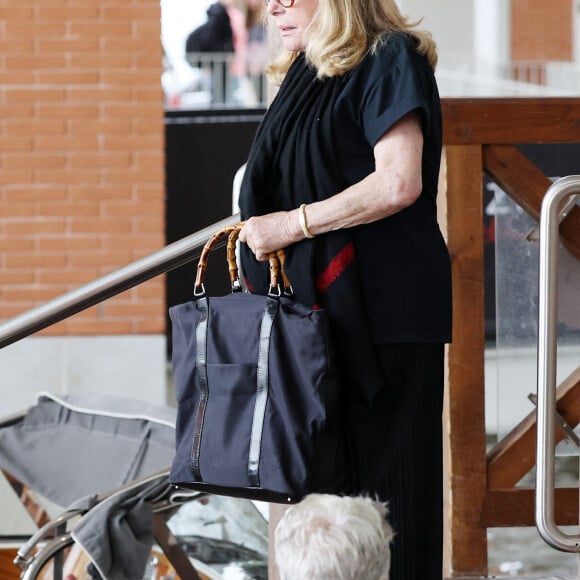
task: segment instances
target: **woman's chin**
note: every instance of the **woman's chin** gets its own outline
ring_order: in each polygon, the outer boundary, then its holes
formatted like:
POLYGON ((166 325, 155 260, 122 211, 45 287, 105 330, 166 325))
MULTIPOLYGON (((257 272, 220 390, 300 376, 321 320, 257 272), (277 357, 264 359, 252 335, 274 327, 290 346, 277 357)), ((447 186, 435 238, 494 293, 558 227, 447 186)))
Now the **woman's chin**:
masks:
POLYGON ((282 44, 285 49, 292 52, 299 52, 304 50, 304 46, 302 42, 298 41, 298 39, 290 37, 282 37, 282 44))

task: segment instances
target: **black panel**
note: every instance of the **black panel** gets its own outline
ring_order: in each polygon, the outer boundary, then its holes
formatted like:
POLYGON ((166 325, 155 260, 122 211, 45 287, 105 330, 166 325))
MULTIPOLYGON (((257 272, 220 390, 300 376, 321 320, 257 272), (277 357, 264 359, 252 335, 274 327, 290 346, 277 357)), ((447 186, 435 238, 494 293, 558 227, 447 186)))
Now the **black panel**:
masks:
MULTIPOLYGON (((195 111, 191 112, 175 111, 167 112, 165 120, 166 150, 166 243, 171 243, 227 217, 232 215, 232 186, 235 173, 245 162, 258 125, 264 112, 260 109, 236 111, 229 110, 195 111)), ((196 265, 191 263, 169 272, 166 279, 166 307, 191 300, 196 265)), ((212 295, 226 294, 229 289, 225 252, 223 248, 214 253, 206 277, 206 286, 212 295)))

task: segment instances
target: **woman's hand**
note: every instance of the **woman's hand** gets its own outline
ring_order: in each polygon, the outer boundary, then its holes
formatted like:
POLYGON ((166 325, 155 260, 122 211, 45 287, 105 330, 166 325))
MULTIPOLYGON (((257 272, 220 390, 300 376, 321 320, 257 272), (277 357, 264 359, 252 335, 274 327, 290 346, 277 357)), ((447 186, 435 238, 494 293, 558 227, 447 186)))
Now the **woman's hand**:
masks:
POLYGON ((246 221, 243 227, 240 231, 239 237, 240 241, 247 243, 252 252, 254 253, 258 261, 266 261, 268 258, 268 253, 284 248, 304 238, 299 224, 297 210, 289 212, 277 212, 260 216, 252 217, 246 221))

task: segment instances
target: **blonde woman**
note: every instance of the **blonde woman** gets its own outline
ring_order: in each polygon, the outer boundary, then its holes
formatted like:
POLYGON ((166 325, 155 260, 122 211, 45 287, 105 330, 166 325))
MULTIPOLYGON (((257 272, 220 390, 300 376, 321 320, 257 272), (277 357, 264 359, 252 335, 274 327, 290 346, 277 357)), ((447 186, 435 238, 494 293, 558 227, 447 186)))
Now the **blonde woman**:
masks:
POLYGON ((443 345, 451 340, 451 288, 449 256, 436 220, 436 199, 442 137, 441 109, 434 73, 437 52, 430 35, 402 16, 394 0, 268 0, 267 13, 281 37, 284 52, 269 67, 269 76, 281 86, 259 129, 249 157, 240 195, 240 208, 246 224, 241 232, 243 269, 251 291, 266 292, 267 253, 282 246, 287 250, 286 268, 299 302, 327 309, 343 374, 344 424, 351 454, 351 488, 330 491, 367 494, 389 503, 394 535, 390 580, 440 580, 442 576, 442 441, 443 345))

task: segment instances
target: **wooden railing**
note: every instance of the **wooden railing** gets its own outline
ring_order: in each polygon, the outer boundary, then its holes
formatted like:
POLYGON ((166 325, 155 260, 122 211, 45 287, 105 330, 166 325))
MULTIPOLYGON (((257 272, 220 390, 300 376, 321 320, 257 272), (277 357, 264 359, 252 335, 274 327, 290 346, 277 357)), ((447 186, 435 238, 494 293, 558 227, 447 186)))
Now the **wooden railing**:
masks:
MULTIPOLYGON (((454 316, 453 341, 448 350, 447 395, 445 408, 446 494, 445 577, 487 575, 487 527, 534 526, 534 490, 514 486, 535 464, 535 414, 530 414, 487 454, 486 450, 484 378, 484 311, 483 172, 487 174, 535 219, 539 218, 541 202, 552 181, 516 148, 514 144, 557 143, 580 143, 580 98, 444 99, 444 154, 441 185, 441 212, 453 267, 454 316)), ((580 367, 558 389, 558 411, 573 428, 580 422, 580 367)), ((559 526, 578 523, 578 488, 559 488, 556 492, 556 519, 559 526)), ((580 209, 576 206, 560 225, 561 239, 571 253, 580 259, 580 209)), ((564 436, 557 433, 556 442, 564 436)))

